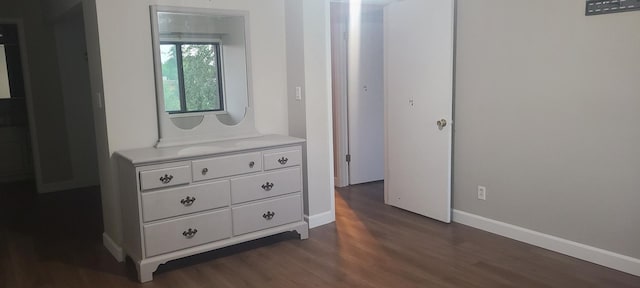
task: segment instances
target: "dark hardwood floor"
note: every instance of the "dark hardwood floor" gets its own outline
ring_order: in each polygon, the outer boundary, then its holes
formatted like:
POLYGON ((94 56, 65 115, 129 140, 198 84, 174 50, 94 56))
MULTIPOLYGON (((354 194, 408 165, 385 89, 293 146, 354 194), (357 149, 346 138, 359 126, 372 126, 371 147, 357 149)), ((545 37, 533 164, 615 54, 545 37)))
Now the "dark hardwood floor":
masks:
POLYGON ((297 234, 287 233, 167 263, 155 273, 153 282, 142 284, 136 283, 135 268, 131 263, 117 263, 101 245, 102 224, 99 192, 97 187, 36 196, 31 182, 0 184, 0 287, 288 287, 617 287, 640 287, 640 278, 458 224, 444 224, 383 204, 383 186, 381 182, 359 185, 336 191, 337 222, 311 230, 310 239, 303 241, 297 239, 297 234))

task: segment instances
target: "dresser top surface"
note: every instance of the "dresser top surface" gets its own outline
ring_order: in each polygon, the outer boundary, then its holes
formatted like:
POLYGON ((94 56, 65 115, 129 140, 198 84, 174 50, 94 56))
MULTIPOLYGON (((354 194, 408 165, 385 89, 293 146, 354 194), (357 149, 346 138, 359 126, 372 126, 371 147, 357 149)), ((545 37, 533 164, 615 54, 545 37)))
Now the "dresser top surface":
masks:
POLYGON ((117 151, 116 154, 127 160, 133 164, 143 164, 200 157, 225 153, 230 153, 248 150, 258 149, 282 146, 304 143, 304 139, 281 135, 270 134, 254 137, 226 140, 186 145, 161 148, 150 147, 117 151))

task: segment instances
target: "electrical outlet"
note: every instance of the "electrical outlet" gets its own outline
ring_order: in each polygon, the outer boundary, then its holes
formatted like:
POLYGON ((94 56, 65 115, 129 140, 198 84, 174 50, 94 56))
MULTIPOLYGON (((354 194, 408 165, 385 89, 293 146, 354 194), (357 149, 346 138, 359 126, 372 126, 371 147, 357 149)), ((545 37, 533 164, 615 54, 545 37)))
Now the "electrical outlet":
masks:
POLYGON ((477 189, 477 196, 479 200, 486 200, 486 187, 482 186, 478 186, 477 189))

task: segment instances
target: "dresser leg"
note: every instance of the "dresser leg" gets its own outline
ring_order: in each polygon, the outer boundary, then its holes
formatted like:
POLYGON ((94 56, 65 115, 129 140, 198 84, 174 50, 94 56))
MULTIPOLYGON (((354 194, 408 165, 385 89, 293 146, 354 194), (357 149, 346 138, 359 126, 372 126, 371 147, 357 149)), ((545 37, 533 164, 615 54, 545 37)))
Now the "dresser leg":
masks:
POLYGON ((303 240, 308 239, 309 237, 309 230, 307 225, 304 225, 297 229, 296 228, 296 232, 300 235, 300 239, 303 240))
POLYGON ((153 280, 153 273, 157 268, 158 265, 150 264, 146 264, 136 263, 136 267, 138 274, 138 279, 140 283, 143 283, 148 282, 153 280))

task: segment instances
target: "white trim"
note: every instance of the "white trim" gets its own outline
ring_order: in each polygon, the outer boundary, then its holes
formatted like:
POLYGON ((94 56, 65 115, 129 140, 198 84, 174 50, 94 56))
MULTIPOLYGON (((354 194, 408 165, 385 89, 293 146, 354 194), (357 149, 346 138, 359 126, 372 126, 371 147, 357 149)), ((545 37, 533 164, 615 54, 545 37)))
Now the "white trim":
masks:
MULTIPOLYGON (((332 55, 331 46, 331 5, 327 0, 325 3, 325 39, 327 40, 325 44, 325 56, 327 91, 329 91, 328 98, 328 115, 329 123, 333 123, 333 116, 332 109, 333 105, 332 92, 332 76, 331 59, 332 55)), ((329 193, 330 197, 330 211, 319 215, 329 214, 323 217, 315 216, 319 219, 314 219, 313 224, 319 223, 318 224, 310 227, 311 228, 330 223, 335 222, 336 217, 335 200, 335 183, 330 176, 329 185, 330 189, 329 193)), ((334 159, 330 159, 329 171, 329 175, 335 175, 333 163, 334 163, 334 159)), ((331 144, 333 144, 333 125, 328 125, 328 134, 331 139, 331 144)), ((329 145, 329 151, 330 149, 329 157, 332 158, 334 154, 333 145, 329 145)), ((310 221, 312 219, 306 219, 310 221)))
POLYGON ((453 221, 459 223, 526 243, 560 253, 583 260, 597 264, 634 275, 640 276, 640 259, 634 258, 606 250, 590 246, 565 239, 531 230, 525 228, 502 222, 454 209, 453 212, 453 221))
POLYGON ((110 236, 105 233, 103 233, 103 244, 104 246, 118 262, 124 262, 126 256, 121 246, 111 239, 110 236))
POLYGON ((309 225, 310 229, 335 222, 335 215, 334 211, 330 210, 325 212, 309 216, 305 215, 304 219, 309 225))
POLYGON ((329 67, 329 91, 331 91, 330 99, 332 100, 330 107, 332 118, 332 131, 334 138, 333 146, 337 150, 334 154, 336 158, 334 162, 338 166, 333 168, 337 171, 334 183, 336 187, 346 187, 350 184, 348 163, 345 158, 349 151, 348 103, 348 66, 347 62, 348 52, 348 41, 344 36, 348 31, 348 22, 342 22, 334 23, 331 19, 331 9, 329 5, 329 10, 327 24, 328 36, 330 40, 328 44, 329 58, 328 63, 337 62, 337 67, 329 67), (338 95, 333 95, 333 81, 334 77, 340 79, 336 82, 340 85, 338 95), (337 36, 340 40, 337 44, 336 50, 333 50, 335 43, 332 42, 335 35, 333 29, 339 30, 337 36))

